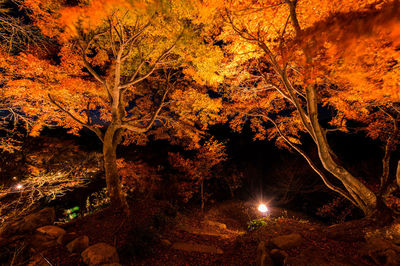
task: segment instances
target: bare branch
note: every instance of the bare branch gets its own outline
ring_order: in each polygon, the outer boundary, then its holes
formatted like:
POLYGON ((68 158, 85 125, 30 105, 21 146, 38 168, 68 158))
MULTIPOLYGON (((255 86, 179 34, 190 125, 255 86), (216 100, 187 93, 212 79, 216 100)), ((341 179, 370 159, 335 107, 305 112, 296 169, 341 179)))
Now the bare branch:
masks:
MULTIPOLYGON (((159 62, 163 60, 172 50, 176 45, 178 40, 180 39, 182 35, 180 35, 173 45, 164 51, 157 59, 153 65, 147 73, 141 77, 136 79, 135 77, 136 77, 138 73, 138 68, 135 72, 129 82, 126 83, 119 86, 119 89, 122 89, 127 88, 136 84, 144 80, 150 76, 153 73, 157 66, 159 62)), ((144 65, 142 64, 138 66, 141 67, 144 65)))
POLYGON ((114 58, 115 57, 117 56, 117 53, 115 45, 115 41, 113 32, 112 21, 113 20, 109 19, 109 29, 110 43, 114 58))
POLYGON ((151 24, 151 22, 149 22, 143 26, 139 31, 128 39, 121 47, 121 49, 125 49, 127 47, 125 46, 130 46, 127 53, 121 57, 121 60, 124 61, 130 55, 132 51, 133 45, 135 42, 145 31, 151 24))
POLYGON ((231 15, 230 17, 229 12, 226 8, 225 12, 229 22, 231 25, 233 30, 240 36, 244 39, 250 41, 257 41, 257 38, 250 34, 246 28, 240 29, 235 25, 233 21, 231 15), (247 35, 247 36, 245 35, 246 33, 247 35))
POLYGON ((169 88, 167 88, 164 93, 158 108, 157 109, 154 113, 147 125, 142 127, 138 126, 131 125, 130 123, 126 123, 126 122, 121 125, 121 127, 138 133, 142 133, 146 132, 151 128, 157 117, 163 107, 163 104, 169 91, 169 88))
POLYGON ((104 141, 104 137, 103 134, 99 128, 96 128, 82 121, 78 118, 76 117, 70 112, 63 107, 56 101, 54 100, 50 94, 48 94, 48 96, 52 104, 53 104, 61 110, 67 114, 75 121, 94 132, 99 138, 102 142, 104 141))

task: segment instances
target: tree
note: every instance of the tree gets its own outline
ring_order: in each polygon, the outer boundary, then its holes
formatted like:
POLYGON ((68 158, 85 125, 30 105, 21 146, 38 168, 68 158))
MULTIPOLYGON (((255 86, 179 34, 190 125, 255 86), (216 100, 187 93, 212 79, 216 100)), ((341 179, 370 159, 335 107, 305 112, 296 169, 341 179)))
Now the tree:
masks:
POLYGON ((43 49, 48 39, 42 35, 39 29, 35 26, 29 23, 28 14, 31 10, 24 8, 22 0, 0 0, 0 40, 5 50, 9 53, 17 53, 25 50, 29 47, 34 47, 39 49, 43 49))
POLYGON ((60 47, 58 55, 60 62, 26 53, 16 58, 10 58, 6 63, 11 67, 9 80, 7 84, 6 96, 15 100, 23 100, 27 103, 22 110, 32 117, 37 116, 37 125, 33 133, 38 133, 43 125, 49 124, 67 127, 74 133, 84 127, 94 132, 103 144, 103 154, 108 192, 113 206, 127 210, 127 203, 121 191, 121 185, 117 167, 117 147, 122 141, 125 145, 134 142, 141 143, 145 141, 147 132, 154 126, 167 125, 167 130, 157 129, 153 132, 164 138, 169 131, 174 131, 182 138, 195 140, 200 139, 197 130, 207 126, 209 122, 217 117, 211 113, 219 113, 220 101, 209 98, 204 87, 192 85, 190 76, 209 84, 219 79, 216 73, 218 67, 217 63, 221 58, 217 47, 205 44, 205 28, 196 19, 196 15, 187 11, 196 9, 189 2, 181 1, 156 1, 148 3, 141 1, 83 1, 74 6, 65 6, 63 1, 26 1, 26 5, 33 11, 33 18, 37 26, 49 37, 57 40, 60 47), (196 114, 193 118, 190 105, 184 104, 189 99, 199 99, 196 114), (190 114, 184 119, 187 123, 177 123, 177 119, 190 114))
MULTIPOLYGON (((6 58, 24 51, 34 48, 38 50, 42 50, 46 48, 46 44, 48 44, 48 39, 40 33, 38 28, 28 22, 28 14, 31 10, 23 8, 22 0, 2 0, 0 3, 0 42, 3 50, 1 56, 6 58)), ((0 141, 0 150, 11 153, 21 149, 21 141, 33 125, 33 120, 26 116, 21 111, 21 103, 12 102, 3 95, 3 91, 1 91, 0 108, 1 121, 0 122, 0 130, 2 134, 0 141)), ((3 87, 7 81, 7 70, 2 68, 0 71, 0 86, 3 87)))
POLYGON ((186 177, 192 181, 181 185, 187 188, 182 191, 185 196, 185 201, 191 198, 195 190, 200 190, 201 204, 201 210, 204 211, 206 198, 204 188, 204 181, 211 178, 213 173, 212 171, 217 165, 226 160, 225 148, 223 144, 212 139, 205 142, 200 148, 196 149, 196 155, 191 158, 186 158, 178 153, 169 153, 169 160, 173 167, 185 173, 186 177))
MULTIPOLYGON (((240 130, 246 117, 250 118, 257 138, 276 139, 278 145, 288 147, 300 153, 328 187, 346 198, 368 215, 385 209, 380 195, 376 194, 342 166, 327 139, 328 132, 335 130, 347 131, 351 128, 345 122, 357 121, 366 125, 374 118, 378 121, 363 128, 372 136, 381 135, 385 129, 391 128, 396 132, 397 122, 393 123, 385 114, 386 110, 397 110, 399 82, 398 68, 399 52, 399 1, 390 2, 374 1, 301 1, 294 0, 272 1, 227 1, 223 10, 226 22, 225 31, 220 38, 225 40, 232 59, 227 75, 235 76, 226 92, 230 100, 229 105, 233 113, 232 126, 240 130), (318 160, 313 159, 300 148, 302 132, 307 134, 316 145, 318 152, 318 160), (321 108, 330 108, 331 121, 323 121, 320 114, 321 108), (272 123, 275 128, 266 128, 265 123, 272 123)), ((393 150, 394 138, 388 139, 389 150, 393 150)), ((388 171, 381 176, 386 179, 388 171)))

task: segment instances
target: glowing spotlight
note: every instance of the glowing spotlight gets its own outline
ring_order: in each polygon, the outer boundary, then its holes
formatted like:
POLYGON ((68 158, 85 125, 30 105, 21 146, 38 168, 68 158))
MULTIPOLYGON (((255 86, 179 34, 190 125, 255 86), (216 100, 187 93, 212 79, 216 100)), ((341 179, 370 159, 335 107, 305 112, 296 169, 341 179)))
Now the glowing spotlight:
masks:
POLYGON ((265 204, 261 204, 258 206, 258 210, 263 213, 266 213, 268 210, 267 206, 265 204))
POLYGON ((16 187, 16 189, 21 190, 23 187, 23 185, 21 184, 17 184, 16 187))

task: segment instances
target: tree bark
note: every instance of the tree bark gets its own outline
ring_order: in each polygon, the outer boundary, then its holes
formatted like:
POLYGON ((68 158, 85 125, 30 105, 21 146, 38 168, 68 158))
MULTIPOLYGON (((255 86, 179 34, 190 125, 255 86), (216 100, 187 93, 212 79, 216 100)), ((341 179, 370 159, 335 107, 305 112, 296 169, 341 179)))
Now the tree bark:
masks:
MULTIPOLYGON (((326 137, 326 132, 319 123, 318 116, 318 108, 316 87, 312 85, 306 85, 306 91, 307 109, 308 117, 304 117, 303 122, 308 119, 311 125, 312 126, 305 124, 306 128, 311 127, 311 133, 310 134, 317 146, 319 158, 324 168, 339 180, 366 216, 370 216, 373 214, 379 213, 380 211, 385 212, 386 208, 383 208, 383 202, 368 188, 343 167, 337 163, 334 159, 336 156, 330 147, 326 137)), ((300 36, 302 32, 297 16, 296 11, 297 0, 285 0, 289 7, 291 20, 296 32, 296 37, 300 36)), ((306 69, 307 73, 306 78, 313 73, 312 58, 308 44, 303 49, 307 65, 306 69)), ((290 93, 292 89, 289 82, 285 82, 287 78, 284 71, 281 75, 285 86, 290 93)), ((303 117, 302 108, 296 105, 301 117, 303 117)), ((295 100, 292 94, 293 101, 295 100)))
POLYGON ((375 194, 356 178, 352 175, 344 168, 336 163, 332 157, 332 152, 329 145, 326 140, 325 132, 320 125, 318 119, 317 100, 316 91, 313 86, 308 86, 306 89, 306 95, 309 107, 309 115, 313 130, 314 130, 316 138, 316 142, 319 157, 324 168, 332 174, 339 180, 340 180, 347 190, 352 196, 366 215, 369 216, 377 210, 377 198, 375 194))
POLYGON ((106 178, 107 188, 111 202, 111 206, 116 209, 120 209, 126 213, 129 213, 129 210, 127 202, 122 192, 122 190, 119 173, 118 173, 116 157, 116 150, 118 143, 116 142, 117 132, 114 125, 110 125, 107 129, 104 138, 103 147, 103 151, 105 174, 106 178))

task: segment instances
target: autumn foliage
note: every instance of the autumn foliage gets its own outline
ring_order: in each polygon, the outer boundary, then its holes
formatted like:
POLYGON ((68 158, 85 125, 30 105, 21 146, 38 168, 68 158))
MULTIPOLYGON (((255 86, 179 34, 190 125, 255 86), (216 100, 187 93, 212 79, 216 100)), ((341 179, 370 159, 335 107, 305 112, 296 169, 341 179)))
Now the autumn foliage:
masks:
POLYGON ((389 174, 390 155, 397 144, 399 75, 398 70, 399 51, 398 47, 399 11, 399 1, 307 1, 288 0, 284 1, 230 1, 221 12, 225 18, 224 30, 219 37, 227 43, 226 50, 232 60, 227 63, 225 70, 230 78, 225 94, 230 99, 229 106, 232 127, 239 131, 249 119, 256 138, 275 140, 278 146, 285 147, 295 151, 302 155, 327 186, 349 200, 367 214, 373 213, 392 185, 398 188, 394 172, 389 174), (355 122, 359 125, 356 130, 365 132, 372 138, 380 138, 385 147, 380 192, 376 194, 343 167, 328 142, 329 132, 336 131, 351 132, 355 129, 351 126, 355 122), (306 153, 300 145, 306 133, 316 145, 319 159, 315 160, 306 153), (324 107, 329 113, 329 117, 322 122, 320 114, 324 107))
POLYGON ((169 153, 169 160, 171 165, 183 174, 183 180, 178 181, 178 194, 181 198, 183 202, 188 202, 196 193, 200 194, 202 204, 201 206, 203 210, 207 196, 213 191, 207 192, 204 191, 204 181, 213 177, 217 177, 213 171, 217 165, 222 163, 226 158, 225 148, 223 144, 215 140, 212 139, 202 144, 202 146, 194 151, 195 155, 194 156, 186 157, 179 153, 169 153))
POLYGON ((216 115, 221 107, 221 100, 209 98, 203 86, 210 85, 222 80, 217 73, 219 67, 217 63, 222 56, 217 47, 207 44, 205 33, 210 30, 202 25, 202 15, 197 13, 196 4, 189 1, 166 2, 120 1, 86 1, 70 5, 62 1, 26 1, 24 5, 31 10, 31 18, 42 33, 55 42, 54 51, 39 53, 32 51, 26 51, 16 56, 9 56, 3 52, 1 59, 6 69, 3 74, 7 80, 3 88, 3 96, 21 108, 21 112, 36 119, 29 133, 33 136, 38 135, 43 126, 54 125, 65 127, 75 134, 84 127, 94 132, 103 144, 106 177, 111 200, 116 205, 127 206, 122 196, 116 161, 116 147, 120 144, 145 143, 149 130, 155 136, 161 138, 172 136, 177 139, 182 139, 188 146, 201 140, 200 131, 206 129, 209 123, 214 123, 220 118, 216 115))
MULTIPOLYGON (((2 68, 0 74, 2 105, 8 109, 10 105, 27 119, 25 123, 32 136, 38 136, 44 126, 62 126, 77 134, 82 127, 93 131, 102 143, 108 189, 112 200, 116 205, 125 206, 120 179, 121 174, 126 186, 140 186, 139 176, 151 175, 128 163, 116 160, 117 147, 121 144, 144 144, 151 139, 168 139, 171 144, 179 144, 196 154, 191 159, 179 154, 170 154, 170 162, 189 177, 190 182, 182 186, 187 199, 209 177, 213 167, 227 157, 219 143, 205 141, 206 132, 211 124, 228 122, 234 130, 241 131, 249 120, 256 139, 275 141, 276 146, 298 152, 329 188, 341 195, 370 216, 400 186, 400 169, 396 175, 391 167, 391 154, 397 149, 400 93, 400 1, 363 0, 345 1, 336 0, 194 1, 143 1, 139 0, 75 1, 26 0, 27 15, 41 35, 51 40, 45 49, 34 49, 30 46, 14 54, 2 48, 0 57, 2 68), (333 130, 348 133, 363 133, 380 142, 384 148, 379 190, 373 191, 344 167, 330 145, 329 140, 333 130), (302 146, 305 137, 315 145, 318 159, 310 156, 302 146)), ((0 142, 1 147, 10 149, 11 139, 0 142)))

